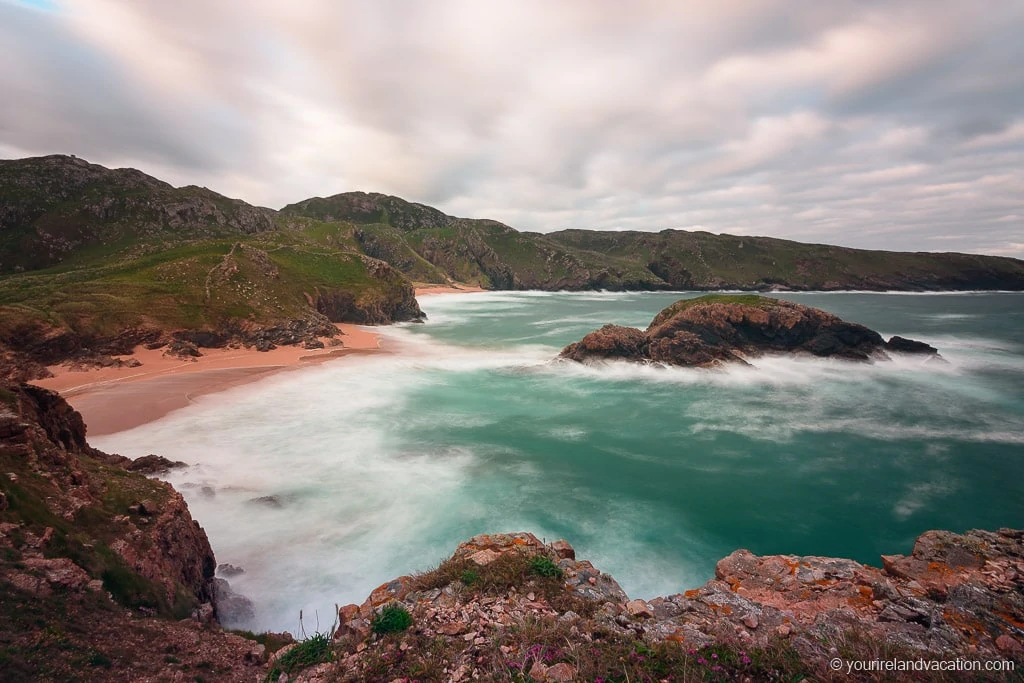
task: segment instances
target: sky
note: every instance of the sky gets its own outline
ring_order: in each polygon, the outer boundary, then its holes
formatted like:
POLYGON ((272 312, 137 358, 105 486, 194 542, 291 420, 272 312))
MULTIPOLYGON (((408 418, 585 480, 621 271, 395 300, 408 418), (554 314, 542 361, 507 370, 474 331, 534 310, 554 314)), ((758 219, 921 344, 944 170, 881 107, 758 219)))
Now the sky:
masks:
POLYGON ((975 252, 1024 257, 1024 3, 1019 0, 774 0, 654 1, 329 0, 0 0, 0 159, 67 152, 107 166, 133 166, 176 185, 196 184, 273 209, 302 199, 353 190, 384 192, 437 207, 452 215, 499 220, 521 230, 674 228, 777 237, 880 249, 975 252))

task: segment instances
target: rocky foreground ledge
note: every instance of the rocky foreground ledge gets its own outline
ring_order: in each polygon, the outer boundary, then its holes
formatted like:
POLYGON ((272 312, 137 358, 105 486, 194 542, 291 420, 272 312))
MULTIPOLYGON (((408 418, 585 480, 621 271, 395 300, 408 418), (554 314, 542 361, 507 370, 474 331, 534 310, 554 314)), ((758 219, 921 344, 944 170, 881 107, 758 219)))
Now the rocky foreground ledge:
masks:
POLYGON ((721 295, 715 294, 679 301, 662 310, 645 330, 615 325, 606 325, 563 349, 559 357, 580 362, 607 360, 623 360, 685 366, 708 367, 727 362, 746 363, 745 359, 771 353, 801 354, 857 361, 888 358, 887 352, 921 354, 937 357, 937 350, 926 343, 895 336, 886 341, 876 332, 862 325, 845 321, 830 313, 788 301, 755 295, 721 295))
MULTIPOLYGON (((481 535, 461 544, 452 557, 427 574, 400 577, 375 589, 363 604, 341 606, 330 660, 298 672, 297 680, 434 680, 631 681, 690 680, 877 680, 873 675, 835 675, 829 667, 835 656, 847 660, 899 659, 947 662, 959 657, 978 662, 1011 662, 1020 673, 1024 656, 1024 531, 1004 529, 997 532, 972 531, 962 535, 941 531, 923 533, 909 556, 884 556, 881 569, 838 558, 787 556, 758 557, 741 549, 718 562, 715 578, 700 588, 648 601, 628 598, 615 580, 576 555, 566 540, 545 544, 529 533, 481 535)), ((885 680, 957 680, 963 677, 915 672, 885 680)), ((1015 680, 1012 674, 979 670, 966 677, 975 680, 1015 680)))
POLYGON ((294 644, 289 634, 230 633, 220 628, 216 616, 240 602, 214 574, 216 561, 205 534, 173 487, 139 474, 177 465, 153 455, 133 462, 89 447, 80 415, 52 392, 24 385, 0 387, 0 680, 167 681, 494 681, 1019 680, 1024 667, 1024 531, 927 532, 918 539, 910 556, 883 556, 881 569, 835 558, 784 556, 758 557, 740 549, 717 563, 716 577, 700 588, 648 601, 629 599, 615 580, 575 554, 568 541, 545 543, 528 533, 481 535, 459 545, 454 554, 430 572, 397 578, 375 589, 363 604, 340 607, 335 628, 294 644), (828 667, 837 656, 845 661, 918 660, 934 666, 961 658, 968 662, 1014 664, 1017 673, 981 668, 965 672, 835 673, 828 667))

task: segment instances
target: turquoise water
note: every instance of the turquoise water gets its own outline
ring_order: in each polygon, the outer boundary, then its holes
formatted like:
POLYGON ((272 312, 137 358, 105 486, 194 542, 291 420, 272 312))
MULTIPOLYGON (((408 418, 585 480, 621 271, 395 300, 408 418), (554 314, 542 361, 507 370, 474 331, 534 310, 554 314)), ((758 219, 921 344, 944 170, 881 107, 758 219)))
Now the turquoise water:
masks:
POLYGON ((547 538, 567 537, 584 557, 615 576, 632 597, 652 597, 698 586, 712 576, 717 559, 742 546, 758 553, 832 554, 878 564, 878 554, 908 552, 917 533, 933 528, 1024 526, 1024 296, 1015 294, 910 295, 842 293, 784 295, 879 330, 927 341, 940 349, 946 365, 909 357, 869 365, 773 357, 728 370, 667 369, 623 364, 594 367, 552 361, 561 347, 607 322, 644 327, 663 306, 690 294, 525 292, 424 297, 429 323, 383 329, 395 354, 341 360, 218 394, 152 424, 96 440, 99 447, 132 456, 154 452, 195 464, 172 478, 209 534, 218 559, 247 569, 232 585, 255 600, 258 616, 244 627, 297 629, 299 609, 328 622, 332 603, 360 602, 375 585, 410 570, 427 568, 472 534, 523 529, 547 538), (280 496, 282 507, 268 508, 249 501, 265 494, 280 496))

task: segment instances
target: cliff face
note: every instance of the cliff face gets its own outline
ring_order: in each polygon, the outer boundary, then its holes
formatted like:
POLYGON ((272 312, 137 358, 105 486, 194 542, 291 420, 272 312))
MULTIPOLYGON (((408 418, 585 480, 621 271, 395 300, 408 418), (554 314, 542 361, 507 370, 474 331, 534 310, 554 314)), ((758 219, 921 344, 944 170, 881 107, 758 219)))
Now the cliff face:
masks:
MULTIPOLYGON (((5 496, 3 543, 17 555, 43 563, 61 563, 85 585, 96 580, 129 604, 162 613, 187 613, 205 603, 213 603, 213 575, 216 563, 205 533, 190 515, 182 497, 167 484, 127 472, 121 467, 131 461, 95 450, 86 443, 83 419, 57 394, 28 384, 4 390, 4 405, 0 415, 0 455, 5 473, 1 477, 5 496), (37 539, 32 543, 17 543, 28 536, 37 539)), ((45 593, 53 588, 8 564, 4 577, 18 586, 33 586, 45 593)))
POLYGON ((770 353, 803 353, 815 356, 864 361, 873 357, 884 358, 886 351, 938 355, 934 348, 922 342, 895 337, 887 342, 877 333, 861 325, 847 322, 827 312, 782 300, 757 296, 708 295, 703 297, 679 301, 660 312, 645 331, 613 325, 607 325, 562 350, 560 357, 579 362, 614 359, 705 367, 724 362, 745 362, 744 358, 770 353))
POLYGON ((86 443, 83 419, 57 394, 27 385, 0 387, 0 680, 135 680, 155 676, 173 676, 174 670, 207 662, 207 671, 220 680, 251 680, 264 661, 262 645, 218 631, 215 620, 214 556, 204 530, 191 518, 183 498, 170 486, 124 469, 131 461, 93 449, 86 443))
MULTIPOLYGON (((881 570, 844 559, 790 556, 757 557, 742 549, 719 561, 715 577, 701 588, 651 600, 630 600, 612 578, 581 559, 565 540, 546 545, 529 533, 480 535, 460 545, 452 557, 427 574, 400 577, 377 588, 363 604, 342 607, 336 636, 337 661, 306 670, 298 680, 390 680, 405 677, 435 680, 515 680, 518 675, 537 681, 620 680, 831 680, 834 657, 843 658, 843 680, 874 680, 871 674, 846 675, 845 662, 875 659, 904 659, 1024 662, 1024 532, 1004 529, 997 532, 929 532, 919 537, 911 555, 884 557, 881 570), (382 616, 399 606, 411 616, 410 628, 385 635, 382 616)), ((979 680, 1004 680, 998 672, 973 676, 979 680)), ((926 680, 930 677, 896 675, 895 680, 926 680)))

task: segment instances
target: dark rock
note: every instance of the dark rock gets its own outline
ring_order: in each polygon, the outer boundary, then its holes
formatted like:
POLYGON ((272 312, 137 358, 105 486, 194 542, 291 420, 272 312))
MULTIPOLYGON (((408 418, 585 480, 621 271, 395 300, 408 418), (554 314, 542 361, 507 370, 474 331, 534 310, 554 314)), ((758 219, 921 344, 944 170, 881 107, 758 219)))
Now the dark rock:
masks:
POLYGON ((232 590, 228 581, 217 577, 214 581, 216 611, 219 621, 228 628, 239 626, 253 619, 255 615, 253 604, 250 599, 232 590))
POLYGON ((187 342, 199 348, 222 348, 226 346, 228 342, 228 336, 222 333, 210 330, 183 330, 174 333, 174 340, 187 342))
POLYGON ((323 349, 325 346, 323 342, 318 339, 308 339, 303 344, 303 348, 311 350, 316 349, 323 349))
POLYGON ((148 475, 163 474, 174 468, 188 467, 187 463, 180 461, 172 461, 164 457, 152 454, 137 458, 126 465, 126 469, 148 475))
POLYGON ((895 352, 917 354, 929 354, 934 355, 938 354, 938 350, 930 345, 926 343, 897 336, 892 336, 886 344, 886 349, 895 352))
POLYGON ((189 341, 179 339, 175 339, 168 344, 165 353, 165 355, 186 359, 187 358, 194 358, 203 356, 195 344, 189 341))
POLYGON ((283 507, 283 502, 280 496, 276 495, 270 495, 266 496, 262 496, 251 499, 249 502, 267 507, 279 509, 283 507))
POLYGON ((260 339, 255 343, 255 347, 258 352, 268 352, 278 347, 275 344, 265 339, 260 339))
POLYGON ((217 566, 217 573, 230 578, 244 573, 244 569, 235 565, 225 563, 217 566))
MULTIPOLYGON (((767 353, 798 353, 860 361, 886 357, 884 351, 889 347, 879 334, 861 325, 844 321, 830 313, 787 301, 753 295, 736 296, 708 295, 697 299, 681 300, 660 312, 645 331, 612 325, 607 325, 562 350, 560 357, 578 362, 612 359, 663 363, 673 365, 708 367, 724 362, 738 362, 767 353)), ((928 345, 908 340, 896 341, 898 349, 932 349, 928 345)))

